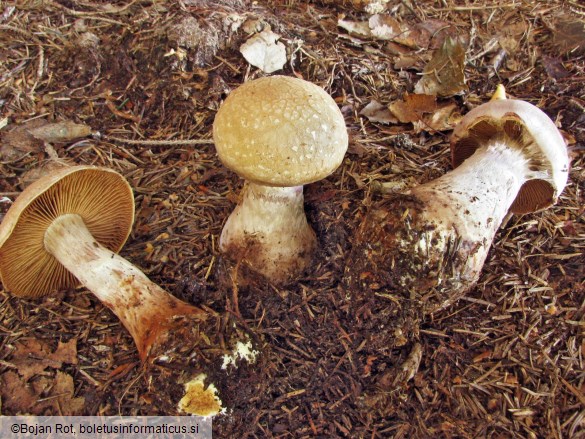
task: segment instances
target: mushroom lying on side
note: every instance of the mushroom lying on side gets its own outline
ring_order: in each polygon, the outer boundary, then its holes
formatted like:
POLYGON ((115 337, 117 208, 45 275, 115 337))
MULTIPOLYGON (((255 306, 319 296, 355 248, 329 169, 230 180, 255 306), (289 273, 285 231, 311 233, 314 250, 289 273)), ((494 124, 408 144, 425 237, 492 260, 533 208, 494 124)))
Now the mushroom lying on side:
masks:
MULTIPOLYGON (((183 361, 181 352, 194 348, 199 342, 199 327, 211 314, 176 298, 150 280, 139 269, 117 254, 129 235, 134 217, 134 200, 132 190, 124 178, 113 170, 89 166, 73 166, 52 171, 27 187, 14 202, 0 225, 0 277, 5 289, 20 297, 38 297, 55 291, 83 285, 116 314, 133 337, 142 361, 168 361, 173 355, 183 361)), ((198 410, 192 414, 210 415, 218 412, 221 406, 214 387, 210 386, 206 389, 202 386, 187 388, 187 393, 196 391, 198 401, 208 401, 209 404, 190 405, 198 410)), ((196 381, 203 383, 202 369, 194 371, 196 381)), ((221 367, 222 357, 217 357, 217 368, 221 367)))
POLYGON ((454 130, 451 141, 452 158, 455 169, 440 178, 412 189, 404 193, 383 198, 372 205, 357 233, 356 243, 347 262, 346 279, 361 288, 399 292, 424 313, 432 312, 447 306, 458 298, 476 282, 496 232, 507 213, 527 213, 541 210, 555 203, 567 182, 569 163, 565 142, 558 129, 546 114, 530 103, 506 98, 502 88, 491 101, 475 108, 466 115, 454 130))
POLYGON ((322 89, 316 85, 300 79, 282 76, 270 76, 244 83, 229 95, 216 115, 213 127, 214 141, 220 160, 229 168, 247 180, 241 195, 241 200, 226 222, 220 238, 220 251, 235 261, 243 260, 254 270, 275 283, 283 283, 292 279, 305 269, 309 262, 316 244, 316 237, 305 216, 303 202, 303 185, 325 178, 341 164, 348 146, 348 137, 344 119, 334 100, 322 89))
POLYGON ((134 201, 132 190, 124 178, 112 170, 87 166, 66 167, 48 174, 27 187, 10 208, 0 226, 0 275, 5 288, 20 297, 36 297, 82 284, 115 313, 133 337, 142 360, 146 360, 153 345, 161 342, 173 325, 175 316, 190 315, 204 319, 205 312, 176 298, 149 280, 141 271, 117 254, 129 236, 134 217, 134 201))

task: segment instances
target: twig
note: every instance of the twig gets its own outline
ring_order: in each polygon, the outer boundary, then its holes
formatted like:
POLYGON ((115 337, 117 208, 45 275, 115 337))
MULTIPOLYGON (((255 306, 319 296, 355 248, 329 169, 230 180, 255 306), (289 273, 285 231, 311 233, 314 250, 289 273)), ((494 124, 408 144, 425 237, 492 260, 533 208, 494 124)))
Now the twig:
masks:
POLYGON ((472 11, 490 9, 509 9, 518 7, 518 3, 509 3, 511 4, 499 5, 501 4, 489 5, 465 6, 457 6, 442 8, 433 8, 433 11, 440 12, 444 12, 459 11, 457 12, 472 11))
MULTIPOLYGON (((58 9, 60 9, 73 16, 81 16, 87 19, 106 22, 112 24, 123 26, 126 25, 119 21, 114 20, 107 18, 93 15, 93 13, 83 12, 73 10, 53 1, 50 1, 50 4, 54 6, 58 9)), ((121 9, 110 11, 102 11, 96 12, 105 14, 110 13, 116 13, 121 12, 129 6, 133 4, 136 0, 121 9)))
POLYGON ((39 45, 39 49, 38 56, 39 58, 37 72, 37 81, 39 81, 42 79, 44 72, 44 51, 41 45, 39 45))
MULTIPOLYGON (((91 7, 98 9, 98 13, 111 14, 118 14, 125 11, 133 5, 139 1, 137 0, 133 0, 126 4, 126 5, 116 8, 108 4, 109 8, 105 9, 104 5, 100 5, 89 3, 81 2, 82 6, 91 7)), ((82 13, 84 12, 79 12, 82 13)))
POLYGON ((30 60, 26 59, 21 61, 18 65, 11 70, 3 74, 0 78, 0 84, 4 82, 14 76, 26 67, 29 61, 30 60))
POLYGON ((123 143, 131 145, 142 145, 161 146, 184 145, 212 144, 214 143, 212 139, 187 139, 165 140, 144 140, 128 139, 120 138, 108 135, 101 136, 106 139, 111 141, 123 143))
POLYGON ((7 25, 4 24, 0 25, 0 30, 2 30, 11 31, 22 35, 30 39, 32 39, 36 40, 36 36, 24 29, 19 28, 11 25, 7 25))
POLYGON ((111 91, 107 91, 105 95, 105 101, 106 105, 111 112, 115 115, 124 119, 130 120, 136 122, 136 123, 140 122, 141 118, 129 112, 122 111, 117 108, 113 101, 115 99, 111 95, 111 91))
POLYGON ((233 312, 238 318, 238 319, 242 320, 242 317, 240 313, 239 306, 239 300, 238 296, 239 290, 237 281, 240 269, 240 265, 242 261, 240 258, 231 271, 232 289, 233 312))
POLYGON ((571 393, 577 397, 582 405, 585 406, 585 397, 582 392, 575 387, 565 379, 561 376, 559 377, 561 381, 567 388, 571 393))

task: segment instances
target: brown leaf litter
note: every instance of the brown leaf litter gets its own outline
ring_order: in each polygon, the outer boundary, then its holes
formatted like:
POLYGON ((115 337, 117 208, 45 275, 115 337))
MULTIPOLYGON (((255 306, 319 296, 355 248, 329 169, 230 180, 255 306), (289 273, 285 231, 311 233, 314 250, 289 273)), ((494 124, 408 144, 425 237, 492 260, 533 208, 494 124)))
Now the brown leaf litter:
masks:
MULTIPOLYGON (((264 355, 249 375, 244 368, 221 390, 230 396, 231 412, 214 420, 215 437, 294 437, 493 438, 582 437, 585 427, 585 343, 582 332, 585 315, 585 222, 584 218, 585 70, 579 36, 585 10, 579 1, 528 2, 292 1, 221 1, 193 0, 150 2, 143 0, 112 3, 47 1, 4 4, 0 10, 0 139, 0 218, 21 190, 26 174, 58 159, 71 163, 107 166, 123 174, 136 192, 136 216, 132 234, 121 253, 176 297, 234 319, 253 334, 264 355), (567 135, 572 162, 569 182, 556 207, 536 214, 508 217, 497 235, 477 285, 451 307, 413 322, 407 309, 398 309, 391 290, 370 295, 344 289, 342 272, 357 229, 372 199, 385 196, 375 188, 399 188, 424 183, 450 170, 448 132, 458 116, 488 99, 498 83, 503 83, 512 97, 527 100, 543 109, 567 135), (341 107, 350 135, 350 148, 342 166, 331 177, 305 187, 305 208, 321 245, 311 267, 296 283, 279 289, 259 279, 244 284, 217 251, 218 238, 243 182, 222 166, 209 139, 214 116, 226 95, 244 81, 266 75, 245 61, 238 49, 250 35, 242 26, 245 21, 266 23, 284 45, 288 62, 275 73, 301 77, 324 87, 341 107), (417 94, 414 87, 423 78, 433 79, 435 106, 401 109, 402 122, 392 113, 359 114, 371 101, 379 102, 377 112, 417 94), (34 125, 71 122, 89 128, 91 134, 43 141, 26 131, 34 125), (339 20, 367 24, 370 35, 357 35, 339 26, 339 20), (397 22, 399 34, 388 38, 397 22), (403 320, 387 322, 393 314, 403 320)), ((172 394, 155 391, 139 363, 133 342, 116 318, 84 289, 66 291, 44 300, 20 300, 0 288, 0 393, 2 414, 98 414, 151 415, 172 410, 172 394)), ((153 377, 168 381, 175 372, 162 369, 153 377)), ((221 340, 219 330, 208 337, 221 340)))
MULTIPOLYGON (((83 397, 74 397, 74 384, 72 375, 59 371, 65 363, 73 365, 78 363, 77 359, 76 338, 64 343, 59 341, 55 350, 51 351, 47 343, 42 340, 31 338, 18 339, 10 353, 2 355, 8 359, 3 363, 10 369, 0 375, 0 395, 3 401, 4 408, 17 413, 27 413, 41 415, 72 415, 81 414, 86 402, 83 397), (54 370, 45 372, 49 368, 54 370)), ((11 350, 8 345, 4 349, 11 350)))

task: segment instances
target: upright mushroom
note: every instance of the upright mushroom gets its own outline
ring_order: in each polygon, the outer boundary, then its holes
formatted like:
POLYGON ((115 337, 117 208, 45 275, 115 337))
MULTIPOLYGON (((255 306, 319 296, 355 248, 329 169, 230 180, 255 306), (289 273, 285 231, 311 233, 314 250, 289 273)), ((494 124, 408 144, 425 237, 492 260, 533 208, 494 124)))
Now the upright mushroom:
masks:
POLYGON ((451 147, 454 170, 439 178, 403 193, 387 197, 373 203, 358 231, 356 242, 347 263, 347 281, 369 289, 378 289, 402 293, 424 313, 436 311, 457 299, 476 282, 495 234, 507 212, 528 213, 543 209, 555 203, 567 182, 569 163, 565 142, 555 125, 545 113, 530 103, 519 100, 506 99, 503 87, 492 100, 470 111, 455 128, 451 140, 451 147))
MULTIPOLYGON (((132 190, 124 178, 113 170, 90 166, 74 166, 53 170, 27 187, 13 203, 0 226, 0 277, 5 289, 20 297, 37 297, 58 290, 83 285, 116 314, 135 340, 142 362, 157 363, 157 374, 150 377, 154 388, 163 389, 185 385, 184 396, 180 401, 171 401, 176 410, 203 416, 218 414, 223 407, 216 387, 206 382, 206 372, 214 372, 213 378, 225 391, 227 378, 226 357, 235 368, 236 359, 225 353, 226 347, 233 346, 238 360, 253 362, 257 353, 245 334, 246 345, 240 340, 232 344, 239 335, 237 325, 222 323, 219 316, 179 300, 151 281, 134 265, 117 255, 130 233, 134 215, 134 202, 132 190), (206 327, 212 327, 212 333, 203 333, 206 327), (220 326, 230 328, 218 332, 220 326)), ((177 388, 157 397, 172 399, 181 390, 177 388)))
POLYGON ((254 270, 275 283, 284 283, 301 273, 310 261, 316 242, 315 233, 307 223, 303 203, 303 185, 325 178, 341 164, 348 145, 348 136, 343 117, 334 100, 320 87, 304 80, 282 76, 270 76, 247 82, 232 92, 227 98, 216 115, 213 127, 213 138, 220 160, 229 168, 247 180, 241 195, 241 200, 225 224, 220 239, 220 250, 232 259, 245 261, 254 270))

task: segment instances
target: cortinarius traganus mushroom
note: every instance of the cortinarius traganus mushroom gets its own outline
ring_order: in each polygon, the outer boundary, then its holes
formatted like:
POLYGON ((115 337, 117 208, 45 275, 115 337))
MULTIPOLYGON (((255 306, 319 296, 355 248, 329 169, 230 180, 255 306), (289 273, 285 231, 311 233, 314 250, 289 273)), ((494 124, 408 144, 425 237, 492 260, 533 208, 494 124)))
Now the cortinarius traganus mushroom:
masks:
POLYGON ((226 166, 247 180, 241 195, 241 200, 225 224, 220 239, 220 250, 233 260, 243 260, 254 270, 275 283, 283 283, 297 276, 309 263, 316 244, 316 237, 305 216, 303 202, 303 185, 325 178, 341 164, 348 146, 348 137, 344 119, 334 100, 320 87, 304 80, 282 76, 270 76, 248 82, 231 92, 218 112, 213 125, 213 138, 220 159, 226 166))
MULTIPOLYGON (((254 362, 257 353, 245 333, 241 340, 235 324, 219 323, 221 316, 200 309, 176 298, 150 280, 139 269, 117 254, 129 235, 134 217, 134 200, 132 190, 124 178, 113 170, 91 166, 74 166, 53 170, 27 187, 14 202, 0 225, 0 277, 5 289, 20 297, 37 297, 59 290, 83 285, 116 314, 135 340, 142 362, 157 363, 157 374, 150 383, 156 388, 185 387, 183 398, 168 409, 203 416, 215 415, 223 409, 218 390, 213 384, 206 382, 206 371, 213 368, 225 370, 224 376, 216 374, 213 379, 228 379, 228 372, 232 373, 240 361, 254 362), (235 346, 232 354, 224 354, 227 346, 235 346), (208 334, 203 333, 206 327, 212 328, 208 334), (220 326, 230 330, 217 332, 220 326)), ((174 392, 166 399, 174 399, 174 392)))
POLYGON ((491 101, 479 106, 468 113, 455 128, 451 140, 451 147, 454 170, 439 178, 403 193, 385 197, 372 205, 357 234, 356 243, 347 264, 347 280, 362 287, 388 291, 396 291, 404 294, 425 313, 435 311, 448 305, 457 299, 477 281, 494 236, 507 213, 526 213, 541 210, 555 203, 568 179, 569 161, 565 142, 556 126, 546 114, 530 103, 506 98, 502 87, 491 101))
POLYGON ((20 297, 38 297, 55 291, 83 285, 116 314, 133 337, 142 360, 146 360, 153 345, 161 343, 175 323, 175 317, 191 315, 199 319, 205 318, 205 312, 176 298, 149 280, 140 270, 117 254, 129 236, 134 217, 134 201, 132 189, 121 175, 109 169, 90 166, 72 166, 51 172, 28 186, 10 208, 0 226, 0 276, 5 289, 20 297))

